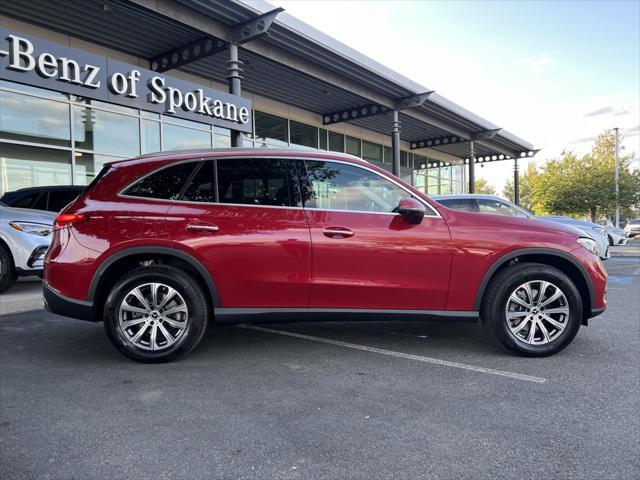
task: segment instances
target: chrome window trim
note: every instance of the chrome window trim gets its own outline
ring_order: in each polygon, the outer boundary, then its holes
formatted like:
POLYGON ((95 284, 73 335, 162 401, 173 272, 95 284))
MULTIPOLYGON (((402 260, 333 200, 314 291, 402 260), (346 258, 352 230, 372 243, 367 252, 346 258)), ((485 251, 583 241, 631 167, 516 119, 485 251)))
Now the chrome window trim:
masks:
POLYGON ((330 159, 319 157, 275 156, 247 155, 236 155, 234 156, 208 157, 202 157, 186 159, 171 163, 153 170, 129 183, 119 190, 116 196, 123 198, 131 198, 150 201, 154 201, 169 202, 177 204, 236 206, 259 208, 270 208, 300 210, 357 213, 380 215, 387 215, 396 216, 401 214, 394 212, 380 212, 352 210, 313 208, 306 208, 303 206, 279 206, 210 202, 198 202, 182 200, 162 199, 151 197, 142 197, 124 194, 126 190, 147 177, 168 168, 185 163, 192 162, 198 162, 210 160, 244 159, 248 158, 271 159, 320 161, 338 163, 357 167, 371 172, 391 182, 424 205, 428 209, 425 213, 425 217, 443 218, 440 214, 424 200, 391 178, 365 166, 346 161, 330 159))

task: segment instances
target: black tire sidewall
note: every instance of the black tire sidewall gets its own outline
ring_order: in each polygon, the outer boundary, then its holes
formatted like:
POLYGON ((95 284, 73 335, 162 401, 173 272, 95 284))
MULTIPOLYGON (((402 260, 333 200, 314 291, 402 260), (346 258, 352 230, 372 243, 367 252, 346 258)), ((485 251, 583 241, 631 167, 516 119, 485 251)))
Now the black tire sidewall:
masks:
POLYGON ((575 285, 569 277, 561 271, 551 266, 540 264, 522 264, 509 267, 498 275, 492 282, 483 305, 482 318, 484 323, 502 346, 514 353, 524 356, 546 356, 554 354, 562 350, 574 339, 581 325, 583 313, 583 306, 580 294, 575 285), (569 307, 569 316, 568 325, 560 335, 550 343, 542 345, 530 345, 516 339, 508 329, 505 313, 505 307, 509 296, 520 285, 527 281, 544 280, 552 283, 562 290, 567 299, 569 307))
POLYGON ((125 276, 112 288, 105 303, 103 318, 105 331, 110 340, 117 350, 126 356, 136 361, 148 363, 169 362, 189 353, 200 341, 205 333, 208 321, 208 311, 206 297, 197 282, 190 276, 175 268, 167 266, 151 266, 136 269, 125 276), (136 286, 151 282, 164 284, 176 289, 183 298, 187 306, 189 314, 189 320, 187 328, 175 344, 164 350, 153 352, 136 347, 126 340, 123 334, 118 327, 118 309, 125 296, 136 286))
POLYGON ((4 246, 0 245, 0 293, 4 292, 13 286, 16 281, 17 277, 13 261, 13 258, 11 254, 4 246))

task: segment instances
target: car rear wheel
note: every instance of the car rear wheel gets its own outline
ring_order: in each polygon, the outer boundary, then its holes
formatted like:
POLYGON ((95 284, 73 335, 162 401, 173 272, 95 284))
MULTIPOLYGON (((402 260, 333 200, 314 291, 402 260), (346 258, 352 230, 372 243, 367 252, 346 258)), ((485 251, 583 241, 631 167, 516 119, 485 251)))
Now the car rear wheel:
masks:
POLYGON ((561 351, 572 341, 580 328, 583 312, 583 308, 580 293, 571 279, 561 271, 548 265, 531 263, 513 265, 498 273, 489 286, 483 304, 481 314, 483 323, 501 345, 511 352, 524 356, 547 356, 561 351))
POLYGON ((134 360, 147 363, 172 361, 190 352, 201 340, 205 332, 208 319, 208 311, 206 297, 198 283, 190 276, 171 266, 160 266, 140 267, 126 275, 113 287, 106 301, 104 313, 104 327, 109 338, 115 347, 124 355, 134 360))
POLYGON ((14 267, 12 255, 10 253, 4 246, 0 246, 0 293, 4 292, 10 288, 16 283, 17 275, 14 267))

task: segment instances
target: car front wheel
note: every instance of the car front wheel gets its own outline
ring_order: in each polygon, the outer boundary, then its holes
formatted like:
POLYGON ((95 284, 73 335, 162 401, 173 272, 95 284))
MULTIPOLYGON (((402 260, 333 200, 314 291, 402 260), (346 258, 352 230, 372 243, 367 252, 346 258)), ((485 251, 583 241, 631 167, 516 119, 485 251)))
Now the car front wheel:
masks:
POLYGON ((564 273, 556 268, 544 264, 526 263, 517 263, 499 272, 488 287, 481 313, 483 323, 503 347, 512 352, 524 356, 547 356, 561 351, 572 341, 580 328, 583 312, 580 294, 572 280, 564 273))
POLYGON ((126 275, 113 287, 106 301, 104 312, 104 326, 109 339, 120 352, 131 359, 142 362, 168 362, 187 354, 199 343, 205 332, 208 319, 207 299, 201 288, 193 278, 180 270, 169 266, 158 265, 138 268, 126 275))

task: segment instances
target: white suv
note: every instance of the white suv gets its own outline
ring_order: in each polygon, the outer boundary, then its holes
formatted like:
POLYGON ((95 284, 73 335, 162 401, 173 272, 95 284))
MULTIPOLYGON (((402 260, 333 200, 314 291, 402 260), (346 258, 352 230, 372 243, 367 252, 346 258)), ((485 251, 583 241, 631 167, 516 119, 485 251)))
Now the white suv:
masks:
POLYGON ((12 208, 0 203, 0 293, 5 291, 11 287, 19 276, 42 275, 44 256, 49 246, 52 237, 51 233, 56 214, 49 212, 16 208, 12 208))

